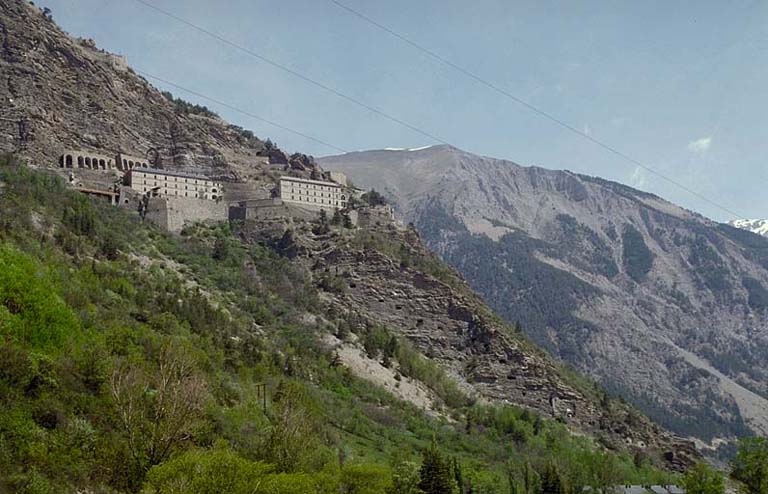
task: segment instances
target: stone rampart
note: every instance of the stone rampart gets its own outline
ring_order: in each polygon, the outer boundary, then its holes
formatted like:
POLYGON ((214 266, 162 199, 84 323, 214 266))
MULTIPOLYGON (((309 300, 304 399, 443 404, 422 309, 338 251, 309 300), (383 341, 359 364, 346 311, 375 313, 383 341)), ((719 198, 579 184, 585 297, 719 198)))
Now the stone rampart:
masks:
POLYGON ((163 228, 174 233, 179 233, 186 224, 209 221, 213 222, 226 221, 228 217, 228 206, 225 202, 200 199, 175 197, 151 197, 146 199, 145 218, 163 228))

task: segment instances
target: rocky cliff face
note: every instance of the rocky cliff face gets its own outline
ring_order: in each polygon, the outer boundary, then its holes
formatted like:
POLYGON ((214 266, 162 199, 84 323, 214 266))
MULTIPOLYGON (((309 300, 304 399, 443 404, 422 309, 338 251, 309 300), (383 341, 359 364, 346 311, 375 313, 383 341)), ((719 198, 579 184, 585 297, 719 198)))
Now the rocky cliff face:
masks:
POLYGON ((150 159, 155 167, 202 172, 230 180, 261 179, 268 171, 254 164, 264 163, 268 154, 274 163, 287 166, 291 160, 298 170, 312 166, 299 155, 293 160, 278 149, 265 149, 264 142, 241 128, 227 123, 203 107, 185 103, 160 92, 132 70, 123 59, 99 49, 92 40, 70 38, 37 8, 22 0, 0 0, 0 143, 0 152, 16 152, 28 157, 34 164, 54 166, 64 149, 87 149, 108 155, 121 152, 150 159))
POLYGON ((357 184, 378 189, 394 200, 405 219, 414 223, 429 246, 458 270, 495 310, 509 321, 519 321, 531 338, 616 392, 630 399, 662 424, 677 432, 710 441, 752 432, 768 433, 768 354, 765 349, 768 342, 768 241, 757 235, 711 221, 656 197, 613 182, 566 172, 521 166, 506 161, 472 155, 446 145, 413 151, 370 151, 320 159, 321 164, 347 172, 357 184))
POLYGON ((614 450, 627 450, 658 459, 674 469, 683 469, 698 457, 694 444, 665 432, 647 418, 620 401, 611 399, 588 381, 582 381, 528 341, 523 335, 497 317, 455 272, 445 268, 423 244, 414 230, 385 225, 352 234, 316 234, 307 226, 290 225, 280 220, 247 222, 241 233, 246 240, 270 245, 305 266, 324 292, 327 302, 334 307, 337 314, 360 328, 382 326, 410 342, 424 355, 441 364, 473 399, 520 405, 569 424, 574 430, 592 435, 604 446, 614 450))

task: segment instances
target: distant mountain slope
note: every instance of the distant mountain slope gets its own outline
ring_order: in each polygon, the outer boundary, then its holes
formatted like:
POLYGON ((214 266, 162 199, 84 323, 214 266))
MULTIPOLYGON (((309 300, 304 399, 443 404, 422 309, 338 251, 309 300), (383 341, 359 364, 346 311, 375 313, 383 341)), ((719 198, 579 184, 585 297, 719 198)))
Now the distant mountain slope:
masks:
POLYGON ((511 322, 518 321, 534 340, 628 398, 665 426, 708 441, 754 431, 768 433, 768 240, 746 231, 711 221, 657 197, 617 183, 564 171, 554 171, 473 155, 446 145, 417 150, 360 152, 320 159, 322 166, 347 172, 358 185, 379 189, 395 202, 405 220, 414 223, 429 246, 459 270, 491 306, 511 322))
POLYGON ((749 231, 756 234, 764 236, 768 236, 768 220, 762 219, 740 219, 738 220, 733 220, 729 222, 730 225, 739 228, 749 231))

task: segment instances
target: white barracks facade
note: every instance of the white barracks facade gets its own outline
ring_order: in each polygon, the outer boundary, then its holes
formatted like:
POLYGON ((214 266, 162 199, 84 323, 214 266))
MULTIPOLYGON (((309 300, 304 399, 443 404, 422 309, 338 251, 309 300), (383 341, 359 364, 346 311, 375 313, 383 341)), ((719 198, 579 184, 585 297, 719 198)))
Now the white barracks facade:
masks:
POLYGON ((339 183, 284 176, 280 178, 279 189, 279 196, 283 202, 309 208, 331 211, 345 208, 347 204, 347 194, 339 183))
POLYGON ((133 168, 127 172, 129 185, 134 191, 151 196, 158 196, 216 200, 221 199, 223 195, 222 185, 201 176, 154 169, 133 168))

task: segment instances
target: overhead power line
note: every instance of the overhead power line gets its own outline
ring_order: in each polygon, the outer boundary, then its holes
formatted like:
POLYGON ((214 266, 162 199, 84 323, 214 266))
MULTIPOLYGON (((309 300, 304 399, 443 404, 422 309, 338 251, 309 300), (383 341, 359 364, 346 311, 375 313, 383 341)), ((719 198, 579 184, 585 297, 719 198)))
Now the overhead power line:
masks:
POLYGON ((638 167, 670 183, 709 204, 736 217, 745 217, 731 209, 712 200, 682 183, 649 166, 619 150, 615 147, 596 138, 539 108, 469 70, 455 63, 434 51, 429 49, 362 13, 337 0, 328 0, 332 3, 356 17, 400 40, 421 52, 459 72, 480 84, 524 107, 534 113, 557 124, 561 127, 638 167))
POLYGON ((318 138, 312 136, 278 123, 241 109, 231 104, 216 99, 194 90, 185 87, 139 69, 133 69, 138 73, 146 77, 163 83, 167 85, 229 109, 257 120, 320 144, 337 151, 344 153, 349 153, 345 149, 318 138))
POLYGON ((202 27, 144 0, 134 0, 151 9, 221 42, 246 54, 296 77, 310 84, 329 92, 342 99, 354 104, 391 121, 442 144, 449 144, 447 141, 403 120, 385 112, 362 101, 303 74, 291 68, 230 40, 216 33, 202 27))
MULTIPOLYGON (((372 25, 399 39, 444 64, 458 71, 477 82, 523 106, 542 117, 547 119, 619 157, 679 188, 707 203, 735 217, 744 216, 714 201, 674 179, 632 157, 612 146, 590 135, 525 101, 429 49, 424 47, 392 29, 357 11, 337 0, 329 0, 339 7, 372 25)), ((330 93, 433 140, 445 144, 450 144, 449 142, 402 120, 301 73, 252 50, 244 47, 224 37, 143 0, 134 0, 149 8, 219 41, 330 93)), ((259 117, 222 103, 218 103, 255 118, 273 124, 259 117)), ((319 140, 286 128, 284 129, 318 142, 319 140)), ((333 149, 342 150, 336 146, 330 145, 333 149)), ((199 95, 213 101, 210 97, 199 95)), ((194 95, 194 91, 187 91, 194 95)), ((325 146, 330 144, 322 142, 325 146)))

